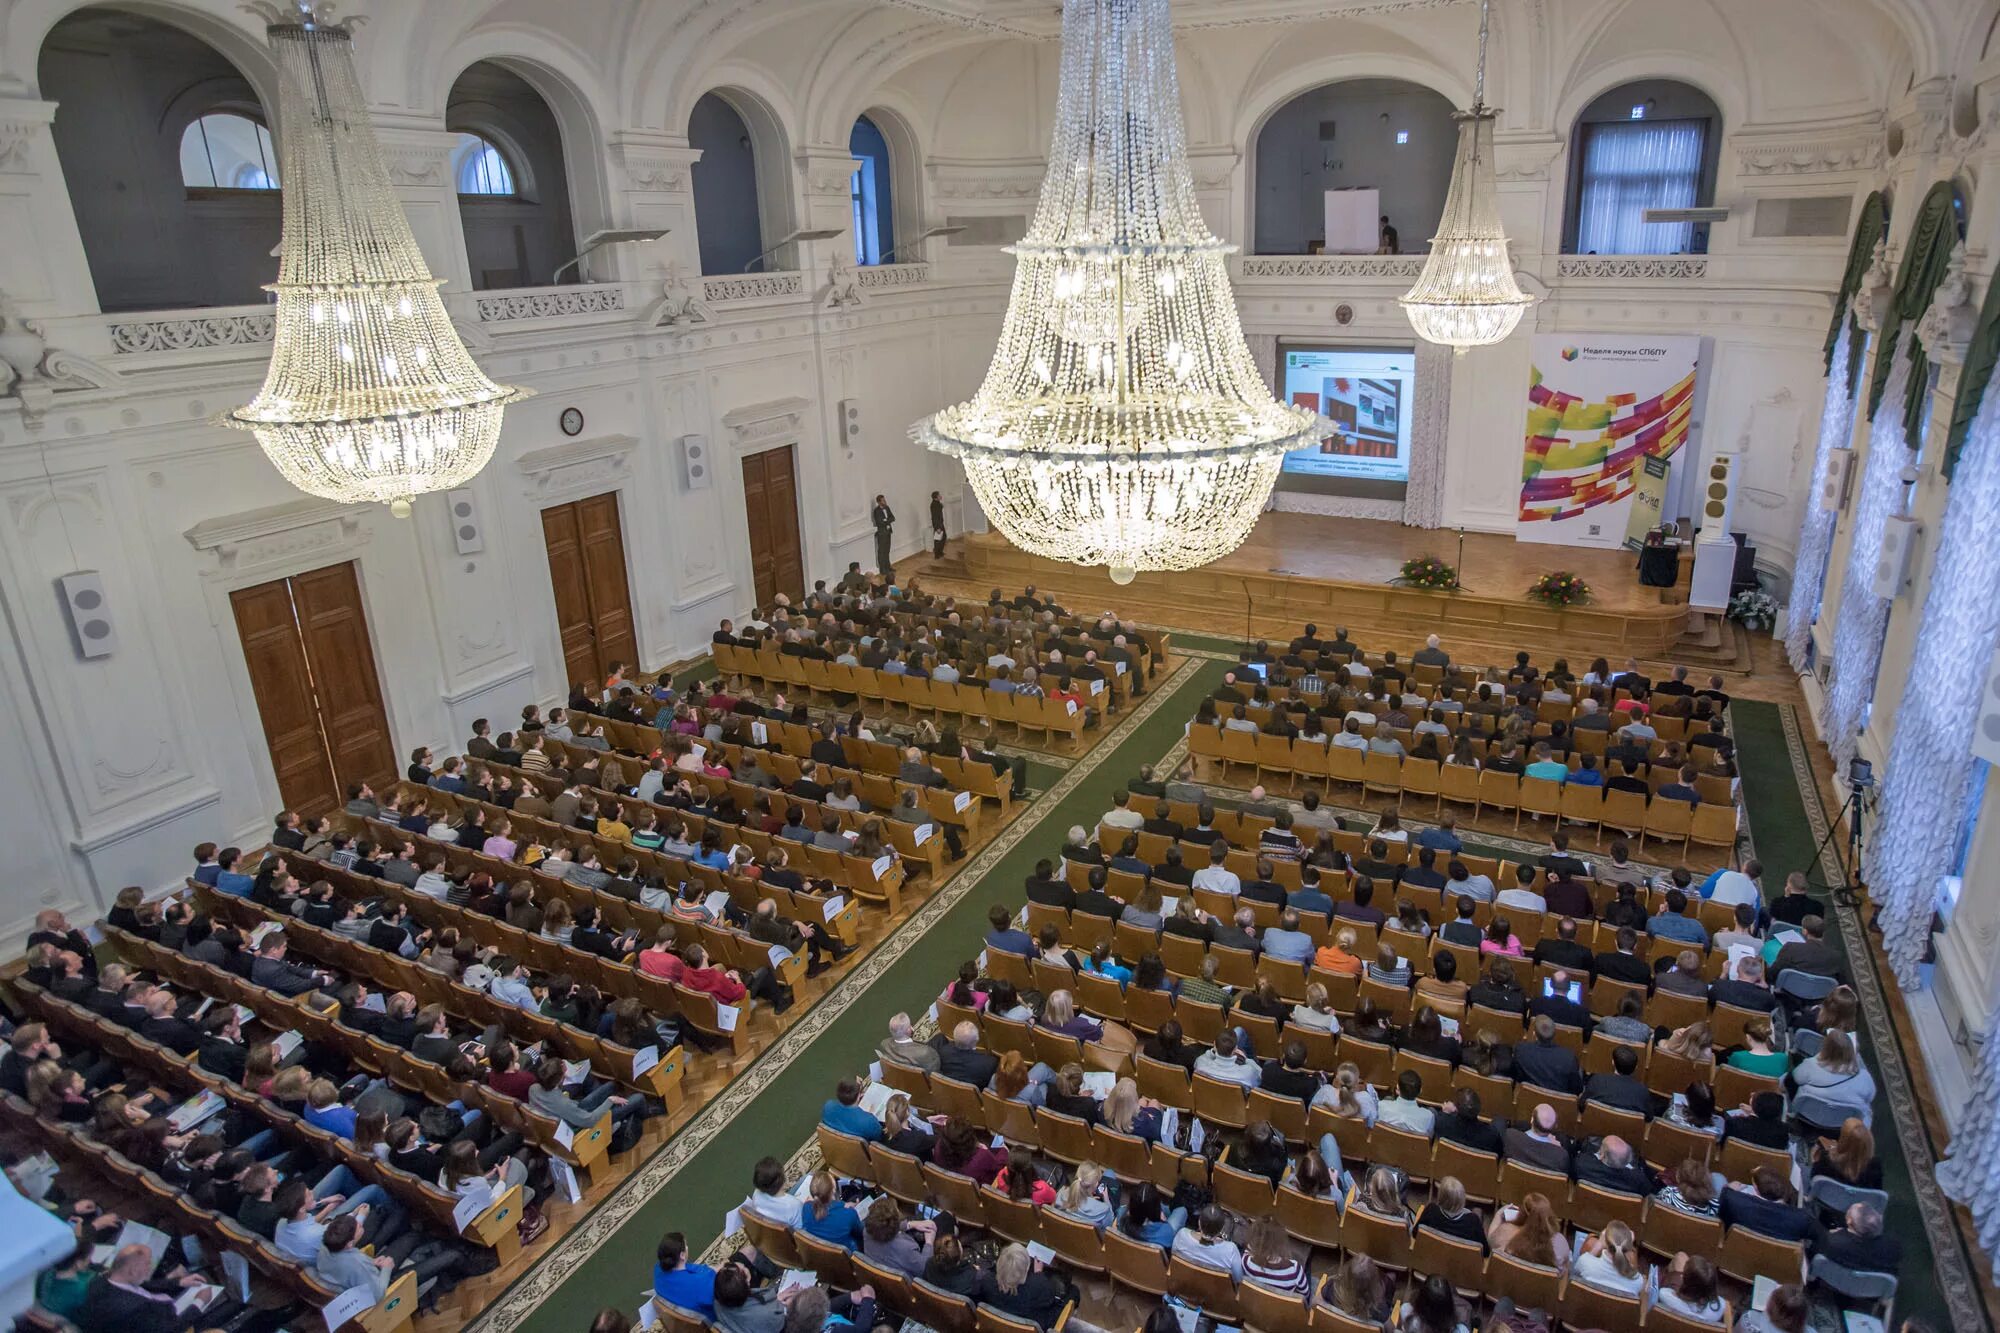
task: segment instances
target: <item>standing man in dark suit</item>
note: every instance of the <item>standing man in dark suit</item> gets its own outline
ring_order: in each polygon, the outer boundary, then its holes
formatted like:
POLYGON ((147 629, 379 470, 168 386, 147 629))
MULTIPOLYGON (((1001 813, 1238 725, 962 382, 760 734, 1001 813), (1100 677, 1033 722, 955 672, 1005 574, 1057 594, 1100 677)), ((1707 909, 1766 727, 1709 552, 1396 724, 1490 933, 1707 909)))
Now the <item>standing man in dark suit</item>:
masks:
POLYGON ((930 516, 934 558, 941 558, 946 544, 945 517, 945 509, 940 492, 934 490, 931 495, 930 504, 930 516))
POLYGON ((879 494, 875 497, 871 516, 873 521, 878 571, 886 581, 894 575, 891 560, 891 537, 895 516, 884 495, 879 494))

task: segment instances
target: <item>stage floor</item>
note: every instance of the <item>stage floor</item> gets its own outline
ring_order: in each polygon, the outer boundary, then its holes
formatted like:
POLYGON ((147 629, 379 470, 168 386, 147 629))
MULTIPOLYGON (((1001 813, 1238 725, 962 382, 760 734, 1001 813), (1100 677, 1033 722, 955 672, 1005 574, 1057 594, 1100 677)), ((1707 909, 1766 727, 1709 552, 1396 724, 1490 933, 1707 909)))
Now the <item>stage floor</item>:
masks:
MULTIPOLYGON (((1650 611, 1662 607, 1661 589, 1638 586, 1635 552, 1524 544, 1506 535, 1466 532, 1463 561, 1459 559, 1456 529, 1419 530, 1393 522, 1285 512, 1265 513, 1243 546, 1204 569, 1219 575, 1276 575, 1364 585, 1388 584, 1406 560, 1429 554, 1459 567, 1463 591, 1474 596, 1521 599, 1538 576, 1566 568, 1584 578, 1592 590, 1592 608, 1612 612, 1650 611)), ((968 537, 968 542, 1007 545, 996 532, 968 537)), ((1683 579, 1692 557, 1683 554, 1683 579)))

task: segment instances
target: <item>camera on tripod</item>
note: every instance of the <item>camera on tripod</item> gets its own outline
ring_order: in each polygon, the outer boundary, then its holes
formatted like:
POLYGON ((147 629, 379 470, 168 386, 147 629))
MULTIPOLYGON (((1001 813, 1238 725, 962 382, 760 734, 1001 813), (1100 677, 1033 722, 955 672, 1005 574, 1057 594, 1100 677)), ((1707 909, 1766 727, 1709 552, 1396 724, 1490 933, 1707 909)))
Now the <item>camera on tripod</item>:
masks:
POLYGON ((1854 791, 1871 791, 1876 785, 1872 763, 1866 759, 1856 756, 1849 761, 1847 780, 1849 788, 1854 791))

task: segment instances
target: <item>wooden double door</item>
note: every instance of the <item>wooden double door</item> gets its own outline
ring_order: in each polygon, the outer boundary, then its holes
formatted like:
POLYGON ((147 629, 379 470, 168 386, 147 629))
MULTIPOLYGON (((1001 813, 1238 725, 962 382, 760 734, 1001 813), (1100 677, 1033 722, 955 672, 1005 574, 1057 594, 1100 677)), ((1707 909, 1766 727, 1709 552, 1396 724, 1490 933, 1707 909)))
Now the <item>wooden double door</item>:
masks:
POLYGON ((797 601, 804 597, 804 573, 799 525, 794 448, 787 446, 745 456, 741 462, 756 602, 759 607, 770 607, 778 594, 785 593, 797 601))
POLYGON ((541 511, 566 673, 570 682, 587 686, 594 695, 608 676, 611 662, 621 662, 631 669, 639 666, 618 498, 615 493, 586 498, 541 511))
POLYGON ((364 781, 380 790, 393 783, 398 772, 355 566, 348 562, 232 592, 232 606, 284 808, 308 815, 331 812, 344 802, 346 787, 364 781))

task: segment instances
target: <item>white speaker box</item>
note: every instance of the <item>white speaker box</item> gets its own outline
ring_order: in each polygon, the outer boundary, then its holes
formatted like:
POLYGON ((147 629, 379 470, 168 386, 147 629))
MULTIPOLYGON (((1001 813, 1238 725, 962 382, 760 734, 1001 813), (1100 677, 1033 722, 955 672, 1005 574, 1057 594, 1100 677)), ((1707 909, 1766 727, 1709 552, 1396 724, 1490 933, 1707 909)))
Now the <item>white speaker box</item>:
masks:
POLYGON ((1711 456, 1703 466, 1695 525, 1700 531, 1698 540, 1708 543, 1729 541, 1739 461, 1738 455, 1724 453, 1711 456))
POLYGON ((1904 515, 1893 515, 1885 520, 1880 549, 1870 585, 1870 592, 1878 598, 1891 599, 1899 596, 1909 576, 1913 553, 1921 532, 1921 524, 1914 518, 1904 515))
POLYGON ((840 434, 842 447, 851 450, 858 448, 861 442, 861 407, 858 399, 850 398, 839 401, 838 406, 840 418, 840 434))
POLYGON ((1990 763, 2000 764, 2000 651, 1996 651, 1986 670, 1971 745, 1973 755, 1990 763))
POLYGON ((103 582, 97 571, 85 570, 62 575, 57 581, 66 614, 79 655, 87 660, 109 656, 116 648, 115 634, 108 613, 103 582))
POLYGON ((690 434, 679 437, 677 446, 684 485, 690 491, 708 489, 712 484, 712 469, 709 454, 709 441, 705 435, 690 434))
POLYGON ((471 489, 453 489, 447 493, 447 503, 457 554, 472 555, 483 551, 483 528, 478 511, 476 495, 471 489))
POLYGON ((1847 498, 1847 489, 1854 457, 1853 450, 1842 448, 1830 451, 1824 481, 1818 497, 1818 509, 1823 512, 1839 512, 1845 505, 1847 498))

